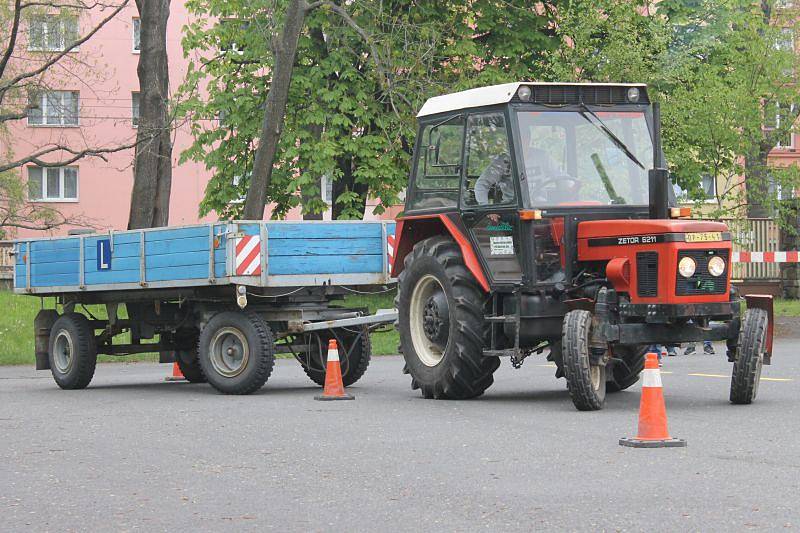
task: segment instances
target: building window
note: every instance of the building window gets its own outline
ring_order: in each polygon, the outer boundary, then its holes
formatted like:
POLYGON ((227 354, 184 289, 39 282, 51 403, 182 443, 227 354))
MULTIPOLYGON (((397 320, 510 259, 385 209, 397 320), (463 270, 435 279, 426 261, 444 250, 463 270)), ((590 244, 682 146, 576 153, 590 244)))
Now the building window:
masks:
POLYGON ((29 43, 28 47, 30 51, 62 51, 66 49, 78 39, 78 27, 77 18, 73 16, 69 16, 53 14, 51 15, 44 15, 31 18, 29 24, 29 43))
POLYGON ((140 52, 141 40, 141 24, 139 18, 132 18, 132 50, 136 53, 140 52))
POLYGON ((777 50, 788 51, 795 51, 795 33, 793 28, 782 28, 776 42, 775 46, 777 50))
POLYGON ((703 191, 703 197, 704 201, 709 202, 715 202, 717 197, 717 186, 716 181, 714 177, 706 174, 701 177, 701 184, 703 191))
POLYGON ((320 182, 320 191, 321 199, 325 204, 329 205, 333 205, 333 181, 329 175, 326 174, 321 177, 320 182))
POLYGON ((31 201, 69 202, 78 200, 78 167, 54 167, 50 168, 36 167, 28 167, 28 196, 31 201))
POLYGON ((41 126, 78 126, 79 92, 75 91, 44 91, 32 94, 27 115, 28 125, 41 126))
POLYGON ((774 102, 767 102, 765 106, 765 122, 764 129, 769 132, 786 127, 785 131, 780 132, 775 147, 778 148, 794 148, 794 138, 790 123, 795 114, 796 104, 789 104, 774 102))
POLYGON ((132 109, 131 107, 132 114, 132 123, 133 127, 138 127, 139 123, 140 111, 140 92, 132 92, 132 109))

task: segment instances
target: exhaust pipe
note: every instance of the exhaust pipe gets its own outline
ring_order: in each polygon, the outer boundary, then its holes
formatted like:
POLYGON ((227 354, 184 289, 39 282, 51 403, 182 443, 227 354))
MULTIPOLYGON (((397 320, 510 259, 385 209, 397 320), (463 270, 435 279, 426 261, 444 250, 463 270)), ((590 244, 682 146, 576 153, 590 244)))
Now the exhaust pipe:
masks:
POLYGON ((648 173, 650 219, 664 219, 668 218, 669 179, 669 173, 664 164, 662 154, 660 104, 656 101, 652 107, 654 132, 653 137, 653 167, 648 173))

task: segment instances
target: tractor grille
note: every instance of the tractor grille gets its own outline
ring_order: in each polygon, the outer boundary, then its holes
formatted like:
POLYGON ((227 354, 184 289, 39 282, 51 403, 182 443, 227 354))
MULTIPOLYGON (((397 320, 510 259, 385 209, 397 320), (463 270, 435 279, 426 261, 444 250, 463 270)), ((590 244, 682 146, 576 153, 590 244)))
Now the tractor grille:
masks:
POLYGON ((639 252, 636 254, 637 272, 637 292, 639 297, 654 297, 658 295, 658 252, 639 252))
MULTIPOLYGON (((533 87, 533 102, 539 104, 552 105, 579 104, 582 100, 586 105, 599 104, 624 104, 629 103, 626 96, 628 87, 620 86, 592 86, 547 85, 533 87)), ((640 88, 640 99, 638 103, 643 104, 649 103, 646 88, 640 88)))
POLYGON ((696 261, 696 270, 694 275, 689 278, 685 278, 677 272, 676 279, 676 295, 681 296, 719 294, 725 293, 727 289, 727 268, 729 268, 729 251, 725 249, 715 249, 711 250, 688 250, 680 251, 678 257, 678 262, 684 257, 690 257, 696 261), (708 261, 715 256, 719 256, 723 258, 727 266, 725 273, 718 277, 711 276, 708 271, 708 261))

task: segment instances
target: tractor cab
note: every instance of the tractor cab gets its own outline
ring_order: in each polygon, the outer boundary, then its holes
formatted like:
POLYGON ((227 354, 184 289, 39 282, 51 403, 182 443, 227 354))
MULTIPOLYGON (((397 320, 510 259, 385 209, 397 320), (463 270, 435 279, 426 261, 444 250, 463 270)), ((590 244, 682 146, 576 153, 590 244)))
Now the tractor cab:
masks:
MULTIPOLYGON (((642 84, 519 83, 475 89, 429 99, 418 113, 419 126, 404 214, 399 218, 393 275, 399 277, 398 305, 402 347, 414 384, 432 397, 470 397, 488 388, 499 357, 508 356, 517 368, 527 356, 549 350, 548 359, 556 363, 558 377, 566 377, 574 403, 583 410, 602 407, 606 390, 622 390, 635 382, 644 363, 644 351, 650 344, 726 340, 729 360, 736 364, 740 329, 739 302, 730 285, 731 235, 723 223, 681 219, 686 213, 675 205, 673 189, 662 156, 659 110, 642 84)), ((752 297, 748 307, 765 314, 757 319, 771 323, 771 302, 752 297)), ((732 398, 752 400, 751 389, 732 391, 732 398)), ((762 355, 769 353, 765 328, 762 355)))
POLYGON ((488 283, 494 287, 525 282, 530 285, 564 282, 571 273, 565 268, 577 241, 562 249, 565 227, 577 219, 628 219, 649 217, 648 173, 654 165, 654 130, 652 110, 645 85, 574 84, 570 85, 514 83, 432 98, 419 113, 420 127, 413 174, 407 195, 406 218, 436 212, 458 211, 464 228, 480 250, 479 260, 484 264, 488 283), (519 237, 520 215, 531 228, 532 238, 523 243, 519 237))

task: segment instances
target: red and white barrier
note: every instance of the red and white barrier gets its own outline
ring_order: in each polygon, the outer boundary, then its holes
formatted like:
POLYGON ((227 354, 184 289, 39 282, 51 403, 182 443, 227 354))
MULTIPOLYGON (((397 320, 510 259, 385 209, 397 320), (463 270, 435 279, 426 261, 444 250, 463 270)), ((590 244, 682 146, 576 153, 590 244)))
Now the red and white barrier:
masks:
POLYGON ((732 257, 732 262, 737 263, 800 263, 800 251, 782 251, 748 252, 742 251, 740 252, 733 252, 732 257))

